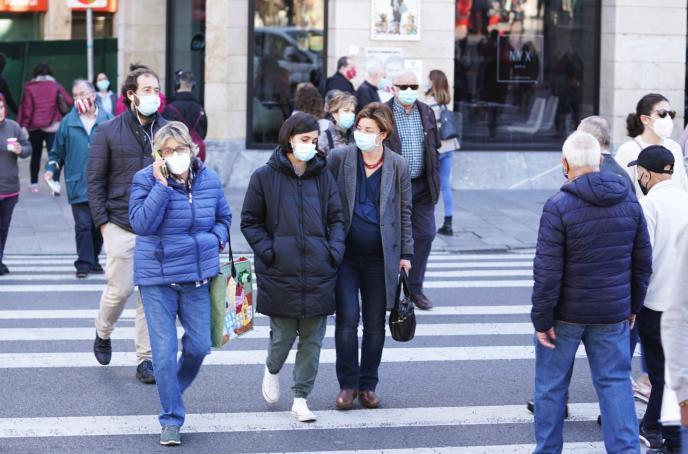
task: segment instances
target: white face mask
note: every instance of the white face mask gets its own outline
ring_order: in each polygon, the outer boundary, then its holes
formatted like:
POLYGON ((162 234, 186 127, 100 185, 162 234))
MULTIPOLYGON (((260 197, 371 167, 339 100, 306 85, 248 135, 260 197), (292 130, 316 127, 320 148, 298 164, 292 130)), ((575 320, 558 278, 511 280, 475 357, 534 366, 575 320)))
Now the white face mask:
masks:
POLYGON ((668 114, 663 118, 653 118, 651 128, 659 137, 664 138, 668 138, 671 136, 673 129, 673 121, 668 114))
POLYGON ((142 115, 146 116, 150 116, 154 114, 158 109, 161 102, 159 94, 152 94, 154 95, 137 96, 139 102, 136 108, 142 115))
POLYGON ((190 153, 184 153, 180 154, 176 152, 169 157, 165 158, 165 162, 169 171, 174 175, 180 175, 187 171, 190 167, 191 161, 190 153))
POLYGON ((316 154, 316 145, 313 143, 300 143, 295 146, 292 146, 294 157, 300 161, 307 162, 311 160, 316 154))
POLYGON ((354 139, 357 146, 362 152, 370 152, 374 150, 378 146, 377 142, 377 138, 378 134, 372 133, 366 133, 356 130, 354 132, 354 139))

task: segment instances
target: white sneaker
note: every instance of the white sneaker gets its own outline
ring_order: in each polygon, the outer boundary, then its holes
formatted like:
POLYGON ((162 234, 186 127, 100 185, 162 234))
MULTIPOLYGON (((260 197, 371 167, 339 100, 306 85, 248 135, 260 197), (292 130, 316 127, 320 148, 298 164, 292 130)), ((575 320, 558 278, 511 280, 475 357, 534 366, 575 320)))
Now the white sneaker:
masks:
POLYGON ((265 400, 268 404, 274 404, 278 402, 280 397, 280 393, 279 374, 271 374, 266 366, 265 368, 262 386, 262 390, 263 396, 265 400))
POLYGON ((54 196, 59 196, 61 191, 61 187, 59 182, 49 179, 50 180, 46 180, 48 184, 51 189, 53 197, 54 196))
POLYGON ((295 398, 292 408, 292 412, 298 421, 303 422, 313 422, 317 419, 315 413, 311 412, 307 405, 306 399, 302 398, 295 398))

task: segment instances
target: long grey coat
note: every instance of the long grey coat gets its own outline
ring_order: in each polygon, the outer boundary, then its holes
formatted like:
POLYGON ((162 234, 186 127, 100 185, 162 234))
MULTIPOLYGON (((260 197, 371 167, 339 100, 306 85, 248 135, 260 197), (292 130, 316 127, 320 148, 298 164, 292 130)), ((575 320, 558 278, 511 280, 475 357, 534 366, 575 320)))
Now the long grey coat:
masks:
MULTIPOLYGON (((381 180, 380 203, 380 224, 385 272, 385 285, 387 298, 386 307, 391 311, 395 302, 401 256, 411 256, 413 252, 413 243, 411 217, 412 199, 411 183, 405 158, 385 146, 381 180)), ((335 148, 327 157, 328 167, 337 181, 344 211, 345 231, 348 234, 353 214, 357 182, 357 159, 358 149, 355 144, 343 147, 335 148)))

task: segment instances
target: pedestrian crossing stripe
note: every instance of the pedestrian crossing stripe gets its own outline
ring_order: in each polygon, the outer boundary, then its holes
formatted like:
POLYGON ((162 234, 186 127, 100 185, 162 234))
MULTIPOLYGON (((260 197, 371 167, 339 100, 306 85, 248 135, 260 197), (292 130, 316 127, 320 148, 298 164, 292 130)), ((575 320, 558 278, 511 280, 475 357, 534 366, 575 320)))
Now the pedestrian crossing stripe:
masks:
MULTIPOLYGON (((532 335, 534 332, 532 323, 455 323, 451 324, 417 324, 415 335, 422 337, 457 336, 510 335, 532 335)), ((92 340, 94 336, 94 327, 67 327, 63 328, 43 327, 22 327, 20 328, 0 328, 0 342, 13 341, 35 341, 92 340)), ((270 326, 254 326, 253 330, 242 335, 242 339, 269 339, 270 326)), ((111 339, 116 340, 130 340, 135 338, 134 327, 117 327, 112 334, 111 339)), ((329 325, 325 337, 334 338, 334 325, 329 325)), ((183 327, 177 326, 178 338, 184 334, 183 327)), ((359 335, 362 331, 362 326, 359 326, 359 335)))
MULTIPOLYGON (((473 315, 506 315, 529 314, 531 309, 531 305, 484 305, 482 306, 436 306, 430 311, 416 311, 416 317, 436 316, 473 315)), ((94 309, 47 309, 43 310, 39 309, 33 310, 0 310, 0 320, 63 319, 95 319, 98 314, 98 310, 94 309)), ((131 319, 135 318, 135 309, 125 309, 119 319, 131 319)), ((265 317, 261 314, 256 313, 255 316, 260 318, 265 317)))
MULTIPOLYGON (((401 347, 384 349, 382 359, 384 363, 450 362, 463 361, 531 360, 535 359, 535 346, 481 346, 459 347, 419 347, 415 348, 401 347)), ((78 368, 101 367, 91 352, 55 352, 21 353, 0 353, 0 369, 37 368, 78 368)), ((231 350, 231 346, 224 350, 215 350, 203 360, 205 366, 265 365, 266 350, 231 350)), ((136 352, 113 352, 110 367, 132 367, 136 362, 136 352)), ((336 360, 336 349, 321 349, 320 364, 334 364, 336 360)), ((584 346, 582 344, 576 353, 578 358, 586 358, 584 346)), ((291 350, 286 363, 294 364, 296 350, 291 350)))
MULTIPOLYGON (((413 448, 360 450, 334 451, 315 451, 285 452, 251 453, 254 454, 532 454, 536 446, 532 444, 513 444, 511 445, 470 446, 432 447, 413 448)), ((564 443, 563 452, 570 454, 598 454, 604 451, 605 447, 603 442, 574 442, 570 443, 564 443)))
MULTIPOLYGON (((291 412, 255 412, 187 414, 182 433, 225 433, 281 431, 339 430, 388 428, 522 424, 532 424, 534 418, 522 405, 490 406, 395 408, 380 408, 373 411, 348 411, 326 410, 316 411, 317 421, 306 424, 296 421, 291 412)), ((156 415, 110 415, 106 416, 76 416, 21 418, 0 418, 0 438, 68 437, 158 434, 161 430, 156 415)), ((568 422, 585 422, 596 421, 599 411, 598 403, 570 403, 568 422)), ((642 417, 643 409, 636 407, 637 414, 642 417)))

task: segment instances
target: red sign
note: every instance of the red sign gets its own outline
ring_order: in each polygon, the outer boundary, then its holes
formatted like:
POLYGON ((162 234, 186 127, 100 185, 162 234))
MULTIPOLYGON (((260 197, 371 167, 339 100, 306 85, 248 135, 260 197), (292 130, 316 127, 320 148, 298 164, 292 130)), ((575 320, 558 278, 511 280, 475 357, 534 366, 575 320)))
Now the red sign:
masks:
MULTIPOLYGON (((95 12, 115 13, 117 12, 118 0, 106 0, 106 6, 100 7, 94 7, 91 9, 95 12)), ((85 5, 82 7, 70 6, 73 11, 85 11, 87 5, 95 2, 95 0, 78 0, 78 3, 85 5)))
POLYGON ((0 0, 0 12, 24 13, 25 12, 47 12, 48 8, 48 0, 0 0))

